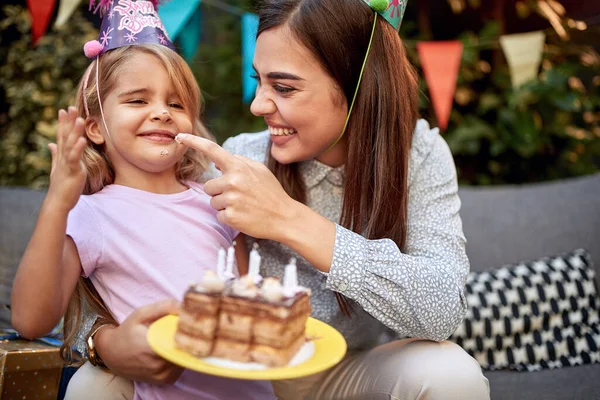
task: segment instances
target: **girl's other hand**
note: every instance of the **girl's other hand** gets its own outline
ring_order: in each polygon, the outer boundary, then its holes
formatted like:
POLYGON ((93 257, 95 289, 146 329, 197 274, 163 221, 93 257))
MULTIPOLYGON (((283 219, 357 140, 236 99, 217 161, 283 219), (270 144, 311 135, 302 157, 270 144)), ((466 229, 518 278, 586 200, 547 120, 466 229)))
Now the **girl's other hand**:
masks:
POLYGON ((131 380, 154 383, 165 383, 172 384, 177 380, 183 371, 183 369, 167 361, 156 354, 150 347, 146 339, 148 327, 151 323, 166 315, 179 314, 179 304, 176 300, 170 299, 138 308, 118 327, 109 327, 99 330, 94 337, 95 345, 99 355, 108 368, 115 374, 131 380))
POLYGON ((58 114, 57 144, 52 143, 48 145, 52 155, 52 164, 50 178, 50 185, 48 190, 47 201, 52 202, 55 206, 68 212, 75 206, 84 187, 86 180, 86 173, 82 159, 83 151, 88 142, 84 136, 85 126, 84 120, 77 116, 77 111, 75 107, 69 107, 68 111, 60 110, 58 114))

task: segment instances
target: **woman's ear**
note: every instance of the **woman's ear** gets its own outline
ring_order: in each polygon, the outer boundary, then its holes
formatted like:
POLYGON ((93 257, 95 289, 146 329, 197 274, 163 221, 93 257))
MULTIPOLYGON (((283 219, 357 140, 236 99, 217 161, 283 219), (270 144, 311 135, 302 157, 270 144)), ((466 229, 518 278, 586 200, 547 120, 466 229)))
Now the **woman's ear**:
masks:
POLYGON ((99 125, 96 120, 96 119, 88 117, 85 122, 85 128, 87 137, 94 143, 99 145, 104 143, 105 139, 99 129, 99 125))

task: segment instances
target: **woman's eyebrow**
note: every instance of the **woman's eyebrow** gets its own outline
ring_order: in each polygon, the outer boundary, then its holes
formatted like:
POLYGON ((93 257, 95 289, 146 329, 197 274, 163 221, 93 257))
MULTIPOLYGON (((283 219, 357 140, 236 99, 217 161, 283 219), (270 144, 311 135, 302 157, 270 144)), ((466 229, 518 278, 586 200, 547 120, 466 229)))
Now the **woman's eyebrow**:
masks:
MULTIPOLYGON (((290 80, 303 81, 304 79, 296 75, 290 73, 282 72, 271 72, 267 74, 267 78, 270 79, 277 80, 275 79, 290 80)), ((252 67, 255 74, 259 75, 257 71, 255 66, 253 65, 252 67)))
POLYGON ((299 81, 303 81, 304 79, 296 75, 290 73, 282 72, 271 72, 267 74, 267 78, 272 79, 293 80, 299 81))

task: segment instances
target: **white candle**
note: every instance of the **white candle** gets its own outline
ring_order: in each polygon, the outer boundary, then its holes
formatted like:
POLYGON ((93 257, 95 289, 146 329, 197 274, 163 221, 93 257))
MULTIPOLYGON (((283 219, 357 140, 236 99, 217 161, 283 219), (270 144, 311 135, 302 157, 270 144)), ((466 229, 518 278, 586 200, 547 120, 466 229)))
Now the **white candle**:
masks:
POLYGON ((259 277, 260 275, 260 264, 261 258, 257 250, 259 244, 255 243, 254 242, 253 248, 249 255, 249 270, 248 274, 251 278, 255 279, 259 277))
POLYGON ((286 297, 291 297, 295 295, 298 287, 297 274, 296 259, 292 258, 289 264, 285 266, 284 281, 283 289, 286 297))
POLYGON ((224 249, 220 248, 218 252, 218 253, 217 274, 219 278, 224 280, 225 278, 225 261, 226 253, 224 249))
POLYGON ((234 252, 234 248, 235 242, 233 242, 233 245, 228 248, 227 253, 226 268, 225 275, 226 279, 230 278, 234 278, 235 276, 233 273, 233 265, 235 258, 234 252))

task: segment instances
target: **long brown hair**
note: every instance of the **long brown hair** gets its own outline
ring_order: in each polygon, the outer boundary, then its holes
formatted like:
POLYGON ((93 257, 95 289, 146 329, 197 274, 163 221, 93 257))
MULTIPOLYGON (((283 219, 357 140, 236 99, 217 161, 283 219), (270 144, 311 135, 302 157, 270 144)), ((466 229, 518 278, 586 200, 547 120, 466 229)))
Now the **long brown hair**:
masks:
MULTIPOLYGON (((193 134, 215 140, 200 121, 202 99, 200 90, 193 74, 186 62, 176 53, 163 45, 140 45, 124 46, 110 51, 101 56, 89 66, 79 84, 76 100, 76 105, 81 118, 100 118, 100 109, 98 96, 103 100, 115 86, 119 72, 136 54, 147 54, 156 57, 165 68, 177 94, 185 109, 189 110, 191 119, 195 121, 193 134), (98 72, 98 84, 96 80, 96 69, 100 65, 98 72), (86 115, 85 105, 89 109, 89 115, 86 115)), ((84 323, 83 318, 84 314, 97 314, 96 324, 115 323, 114 319, 95 289, 89 279, 80 278, 66 311, 64 318, 64 341, 61 347, 61 356, 68 364, 81 364, 83 360, 71 350, 84 323)), ((94 194, 114 181, 115 172, 106 154, 104 145, 94 144, 88 137, 82 160, 88 174, 83 194, 94 194)), ((209 166, 210 160, 199 152, 189 148, 176 166, 176 176, 178 180, 200 181, 203 173, 209 166)))
MULTIPOLYGON (((356 100, 345 135, 348 142, 348 151, 345 166, 344 194, 340 224, 370 239, 391 238, 402 250, 406 242, 408 190, 408 163, 413 132, 418 118, 418 77, 408 58, 403 44, 396 30, 382 18, 378 18, 370 51, 356 100)), ((263 0, 259 6, 259 26, 257 36, 266 30, 287 24, 293 34, 319 61, 323 69, 341 89, 349 105, 352 100, 368 45, 374 18, 373 10, 361 0, 263 0)), ((266 163, 291 197, 303 203, 306 199, 306 188, 295 164, 284 165, 277 162, 269 152, 266 163)), ((336 293, 342 311, 348 315, 346 300, 336 293)))

